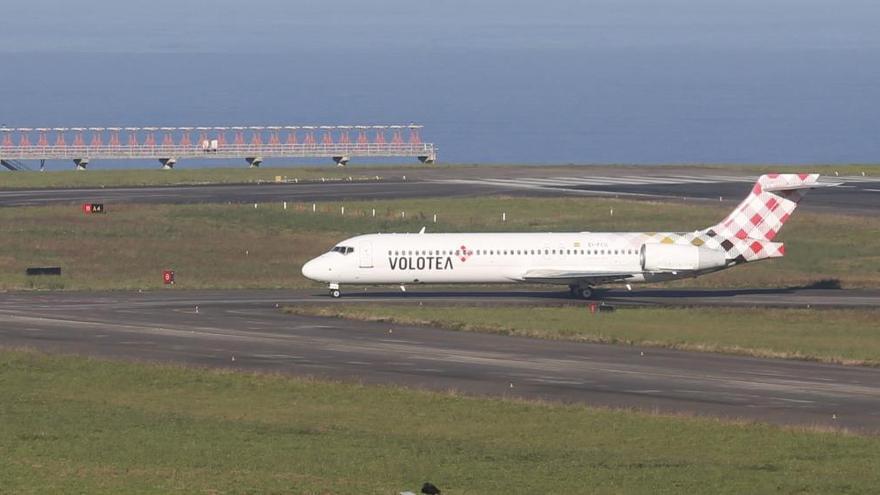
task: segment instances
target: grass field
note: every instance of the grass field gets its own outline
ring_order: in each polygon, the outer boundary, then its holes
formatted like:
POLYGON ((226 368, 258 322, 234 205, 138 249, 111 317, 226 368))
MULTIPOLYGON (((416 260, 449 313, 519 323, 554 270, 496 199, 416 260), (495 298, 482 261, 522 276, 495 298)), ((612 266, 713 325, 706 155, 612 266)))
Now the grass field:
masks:
MULTIPOLYGON (((152 205, 108 204, 106 215, 84 215, 77 204, 0 209, 0 289, 112 289, 160 287, 162 269, 175 269, 179 287, 193 288, 288 287, 316 286, 301 278, 300 267, 307 259, 329 249, 335 242, 354 234, 379 232, 415 232, 425 225, 429 231, 601 231, 690 230, 716 224, 731 207, 703 202, 697 207, 685 204, 586 198, 527 198, 486 197, 449 200, 426 199, 318 204, 313 214, 310 204, 292 204, 284 211, 280 203, 258 205, 152 205), (25 278, 26 266, 62 265, 65 275, 59 278, 25 278), (501 222, 502 211, 507 214, 507 222, 501 222)), ((823 279, 837 279, 843 287, 879 286, 880 278, 880 219, 797 212, 779 237, 787 243, 786 257, 673 284, 679 286, 722 287, 769 287, 807 285, 823 279)))
POLYGON ((734 353, 754 356, 806 359, 847 364, 880 366, 880 309, 858 310, 773 309, 769 308, 618 308, 616 312, 591 315, 586 306, 536 307, 498 306, 438 306, 344 304, 306 305, 284 308, 288 313, 435 326, 458 330, 580 341, 631 344, 703 351, 734 353))
POLYGON ((78 171, 74 170, 52 171, 43 173, 25 172, 0 172, 0 189, 101 187, 124 187, 178 185, 274 182, 279 175, 284 180, 318 180, 322 178, 338 180, 366 180, 375 179, 375 175, 383 176, 387 174, 399 176, 417 165, 339 168, 331 165, 321 167, 249 168, 243 166, 238 168, 212 168, 163 170, 159 168, 151 169, 101 170, 78 171))
MULTIPOLYGON (((398 177, 410 171, 427 168, 451 170, 476 167, 487 169, 512 166, 512 164, 447 164, 426 166, 422 164, 372 165, 354 165, 344 168, 338 168, 329 163, 325 166, 309 167, 209 168, 187 169, 185 165, 173 170, 151 169, 128 169, 104 170, 94 167, 86 172, 73 170, 55 170, 43 173, 19 172, 10 172, 0 169, 0 189, 80 187, 109 187, 274 182, 279 175, 286 180, 303 180, 338 179, 369 180, 377 175, 398 177)), ((730 171, 745 171, 760 173, 800 169, 827 174, 880 176, 880 165, 872 164, 789 166, 769 165, 763 166, 728 164, 709 164, 698 166, 730 171)), ((577 172, 589 173, 598 169, 607 174, 607 165, 583 165, 568 168, 577 172)), ((618 172, 629 174, 636 173, 646 165, 613 165, 618 172)), ((551 170, 552 165, 514 165, 530 169, 541 168, 551 170)), ((649 166, 652 171, 673 167, 680 170, 682 165, 649 166)))
POLYGON ((285 377, 114 362, 0 350, 0 378, 4 399, 0 403, 0 489, 5 493, 271 493, 388 494, 419 487, 428 479, 450 494, 523 493, 708 493, 873 493, 880 484, 880 438, 838 433, 538 403, 473 398, 384 387, 350 385, 285 377))

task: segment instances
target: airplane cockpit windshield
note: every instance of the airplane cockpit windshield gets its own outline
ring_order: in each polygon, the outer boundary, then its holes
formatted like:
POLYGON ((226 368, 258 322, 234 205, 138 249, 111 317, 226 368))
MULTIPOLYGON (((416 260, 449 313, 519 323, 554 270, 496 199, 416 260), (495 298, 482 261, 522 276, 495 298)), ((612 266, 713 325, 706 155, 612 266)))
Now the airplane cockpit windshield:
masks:
POLYGON ((353 247, 341 246, 335 246, 329 251, 332 252, 338 252, 344 255, 346 255, 353 252, 354 248, 353 247))

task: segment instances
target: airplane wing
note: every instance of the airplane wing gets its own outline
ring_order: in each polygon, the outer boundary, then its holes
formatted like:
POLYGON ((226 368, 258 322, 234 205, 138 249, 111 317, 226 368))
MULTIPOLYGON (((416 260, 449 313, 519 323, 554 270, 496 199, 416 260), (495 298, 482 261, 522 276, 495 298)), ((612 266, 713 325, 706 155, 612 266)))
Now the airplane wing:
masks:
POLYGON ((610 271, 577 271, 565 270, 539 269, 537 270, 529 270, 522 277, 524 282, 563 283, 563 282, 572 283, 582 282, 599 283, 625 280, 634 274, 630 272, 610 271))

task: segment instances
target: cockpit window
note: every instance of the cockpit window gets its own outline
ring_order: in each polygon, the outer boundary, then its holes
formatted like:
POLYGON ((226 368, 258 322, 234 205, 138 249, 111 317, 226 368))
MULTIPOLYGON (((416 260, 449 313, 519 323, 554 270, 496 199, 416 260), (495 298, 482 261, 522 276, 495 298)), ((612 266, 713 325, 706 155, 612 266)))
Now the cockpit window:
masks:
POLYGON ((334 252, 338 252, 344 255, 346 255, 353 252, 354 248, 353 247, 343 246, 335 246, 329 251, 334 252))

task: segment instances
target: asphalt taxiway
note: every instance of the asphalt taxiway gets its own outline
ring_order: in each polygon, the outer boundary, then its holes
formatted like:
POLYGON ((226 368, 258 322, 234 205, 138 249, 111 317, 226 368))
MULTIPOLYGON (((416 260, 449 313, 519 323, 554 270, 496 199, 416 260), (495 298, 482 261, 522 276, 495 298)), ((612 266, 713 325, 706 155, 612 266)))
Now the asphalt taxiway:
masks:
MULTIPOLYGON (((388 172, 375 179, 353 180, 303 181, 291 183, 92 188, 64 189, 0 190, 0 206, 23 206, 91 202, 117 203, 124 202, 149 203, 244 203, 292 201, 297 202, 396 199, 422 197, 470 197, 494 194, 529 196, 589 196, 682 201, 706 201, 736 203, 748 193, 756 177, 752 174, 733 174, 719 175, 717 170, 690 169, 674 170, 653 170, 649 167, 629 168, 616 172, 602 168, 572 167, 489 167, 480 168, 411 170, 388 172)), ((804 208, 860 214, 876 214, 880 209, 880 177, 830 177, 823 180, 844 182, 840 187, 814 191, 804 203, 804 208)))
MULTIPOLYGON (((370 322, 286 315, 278 307, 330 299, 319 292, 303 291, 185 291, 173 290, 149 292, 64 293, 5 293, 0 301, 0 344, 87 355, 304 375, 369 383, 394 384, 438 390, 455 390, 470 394, 552 400, 615 407, 760 420, 774 423, 832 426, 880 432, 880 369, 633 347, 538 340, 370 322)), ((476 302, 505 299, 504 294, 454 294, 441 292, 428 293, 424 301, 453 300, 476 302)), ((406 296, 379 293, 374 297, 359 295, 357 299, 418 301, 417 293, 406 296)), ((507 302, 552 298, 558 295, 514 293, 507 302)))

